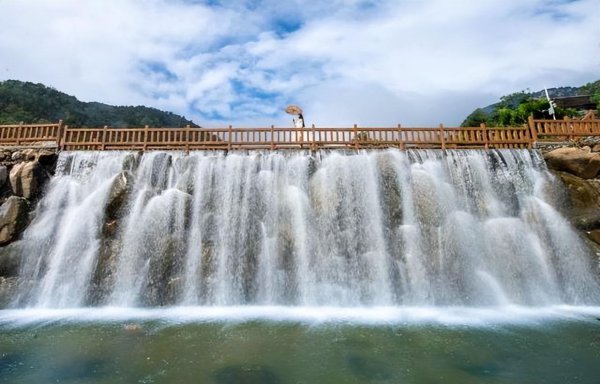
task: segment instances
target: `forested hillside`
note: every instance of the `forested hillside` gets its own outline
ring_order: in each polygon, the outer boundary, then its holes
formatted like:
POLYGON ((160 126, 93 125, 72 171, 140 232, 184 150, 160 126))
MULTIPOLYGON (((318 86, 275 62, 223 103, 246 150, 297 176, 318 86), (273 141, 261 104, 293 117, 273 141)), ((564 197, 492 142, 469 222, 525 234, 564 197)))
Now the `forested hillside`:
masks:
MULTIPOLYGON (((482 123, 492 126, 513 126, 522 124, 526 122, 529 115, 533 114, 534 118, 550 118, 548 112, 549 104, 545 96, 545 91, 541 91, 533 92, 523 91, 504 96, 501 98, 500 102, 482 108, 478 108, 474 111, 463 121, 462 126, 477 126, 482 123)), ((549 95, 552 99, 562 97, 584 95, 590 95, 593 102, 600 104, 600 80, 578 87, 564 87, 548 89, 549 95)), ((570 109, 555 108, 555 113, 557 118, 562 118, 565 116, 571 116, 576 117, 583 112, 570 109)))
POLYGON ((151 127, 180 127, 188 125, 198 127, 194 122, 176 114, 142 106, 115 106, 94 102, 81 102, 74 97, 41 84, 11 80, 0 82, 0 124, 33 123, 40 123, 55 122, 62 120, 71 127, 101 127, 105 125, 116 127, 138 127, 147 125, 151 127))

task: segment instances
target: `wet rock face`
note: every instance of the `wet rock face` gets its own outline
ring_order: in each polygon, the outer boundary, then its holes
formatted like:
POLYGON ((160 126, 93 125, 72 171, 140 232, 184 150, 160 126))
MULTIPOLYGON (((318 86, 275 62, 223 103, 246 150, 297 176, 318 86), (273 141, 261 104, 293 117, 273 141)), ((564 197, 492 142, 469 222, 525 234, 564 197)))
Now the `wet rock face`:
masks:
POLYGON ((591 179, 596 177, 600 172, 600 153, 593 153, 587 150, 578 148, 559 148, 552 151, 545 153, 544 157, 549 168, 554 170, 566 172, 584 179, 591 179))
POLYGON ((591 245, 599 250, 598 245, 600 245, 600 180, 596 179, 585 179, 566 172, 555 172, 555 174, 562 182, 565 188, 567 197, 566 206, 563 212, 574 226, 581 231, 586 238, 592 242, 591 245))
POLYGON ((562 181, 568 193, 569 212, 566 212, 572 216, 578 216, 587 213, 596 213, 600 214, 600 192, 592 180, 587 180, 565 172, 556 172, 556 174, 562 181))
POLYGON ((127 196, 131 190, 133 181, 133 175, 128 171, 123 171, 116 177, 113 183, 111 192, 108 201, 106 210, 108 219, 114 220, 118 216, 119 212, 127 198, 127 196))
POLYGON ((29 202, 25 198, 16 196, 10 196, 0 208, 0 245, 4 245, 9 243, 16 239, 26 227, 28 223, 29 202))

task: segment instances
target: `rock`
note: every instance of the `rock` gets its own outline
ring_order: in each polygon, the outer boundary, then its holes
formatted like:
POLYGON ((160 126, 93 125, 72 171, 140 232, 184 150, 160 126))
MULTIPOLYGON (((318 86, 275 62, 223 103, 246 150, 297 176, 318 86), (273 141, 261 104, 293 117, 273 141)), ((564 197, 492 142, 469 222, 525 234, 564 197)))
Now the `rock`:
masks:
POLYGON ((0 208, 0 245, 4 245, 14 241, 23 230, 24 230, 28 223, 29 202, 25 198, 14 196, 10 196, 0 208))
POLYGON ((12 189, 14 194, 29 199, 35 198, 41 191, 43 185, 48 179, 48 175, 38 161, 19 163, 13 167, 10 173, 10 180, 12 189))
POLYGON ((571 208, 575 210, 588 210, 592 208, 600 208, 600 192, 596 187, 592 181, 581 178, 566 172, 556 172, 556 174, 563 182, 567 190, 571 205, 571 208))
POLYGON ((595 180, 586 180, 565 172, 556 172, 556 174, 563 182, 566 188, 568 200, 568 208, 564 212, 576 227, 583 230, 592 230, 596 228, 600 228, 600 190, 596 185, 595 180))
POLYGON ((595 144, 592 148, 592 152, 600 152, 600 144, 595 144))
POLYGON ((570 219, 573 225, 577 228, 581 230, 588 231, 600 228, 600 210, 595 210, 597 211, 592 211, 586 212, 579 214, 575 214, 571 215, 570 219))
POLYGON ((112 221, 117 219, 120 211, 127 198, 127 196, 131 190, 133 181, 133 175, 128 171, 123 171, 118 175, 117 175, 113 182, 110 194, 107 202, 106 211, 107 221, 112 221))
POLYGON ((11 158, 14 161, 19 161, 23 159, 23 156, 21 152, 20 151, 16 151, 12 153, 11 158))
POLYGON ((7 181, 8 177, 8 171, 6 167, 7 166, 0 166, 0 188, 4 187, 7 181))
POLYGON ((39 150, 36 156, 37 161, 42 165, 46 167, 53 167, 55 164, 58 157, 58 156, 55 152, 48 150, 39 150))
POLYGON ((552 151, 545 153, 544 157, 549 168, 554 170, 568 172, 585 179, 590 179, 596 177, 600 171, 600 153, 593 153, 577 148, 559 148, 552 151))
POLYGON ((22 151, 22 155, 25 160, 30 161, 34 161, 36 158, 36 150, 34 149, 27 149, 22 151))
POLYGON ((132 172, 137 168, 138 162, 140 156, 136 154, 131 153, 131 154, 126 155, 122 163, 122 168, 123 170, 132 172))
POLYGON ((118 224, 117 220, 113 220, 104 224, 103 230, 103 234, 107 237, 114 237, 117 231, 118 225, 118 224))
POLYGON ((596 229, 591 231, 586 232, 588 239, 589 239, 598 244, 600 244, 600 229, 596 229))

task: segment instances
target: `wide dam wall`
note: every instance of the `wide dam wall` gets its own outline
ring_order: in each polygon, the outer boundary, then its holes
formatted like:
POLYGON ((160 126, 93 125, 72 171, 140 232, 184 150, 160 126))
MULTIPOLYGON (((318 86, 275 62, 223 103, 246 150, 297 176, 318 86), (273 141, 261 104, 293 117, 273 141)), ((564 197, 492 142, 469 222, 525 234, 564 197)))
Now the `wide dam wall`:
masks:
POLYGON ((542 306, 559 304, 597 305, 600 299, 595 255, 559 211, 565 195, 561 183, 549 173, 539 152, 528 150, 417 150, 401 151, 392 149, 383 151, 344 152, 252 152, 226 155, 214 152, 150 152, 143 154, 124 152, 61 152, 54 173, 21 239, 3 248, 2 257, 18 261, 6 307, 70 308, 88 306, 122 306, 126 307, 275 305, 294 306, 485 306, 508 305, 542 306))

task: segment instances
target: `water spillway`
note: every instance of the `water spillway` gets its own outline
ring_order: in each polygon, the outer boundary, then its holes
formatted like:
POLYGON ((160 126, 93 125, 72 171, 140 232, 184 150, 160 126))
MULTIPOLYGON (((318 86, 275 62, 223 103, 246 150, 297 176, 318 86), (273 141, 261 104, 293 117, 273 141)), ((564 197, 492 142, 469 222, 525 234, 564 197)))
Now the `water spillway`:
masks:
POLYGON ((355 153, 328 152, 306 153, 251 152, 242 154, 150 152, 142 155, 128 152, 62 152, 56 172, 36 210, 35 219, 14 249, 22 259, 14 307, 71 308, 94 306, 151 307, 160 306, 328 306, 351 307, 378 306, 463 306, 474 307, 508 305, 542 306, 562 304, 597 305, 600 300, 600 289, 589 250, 560 213, 561 192, 538 152, 523 150, 465 151, 390 150, 355 153))

